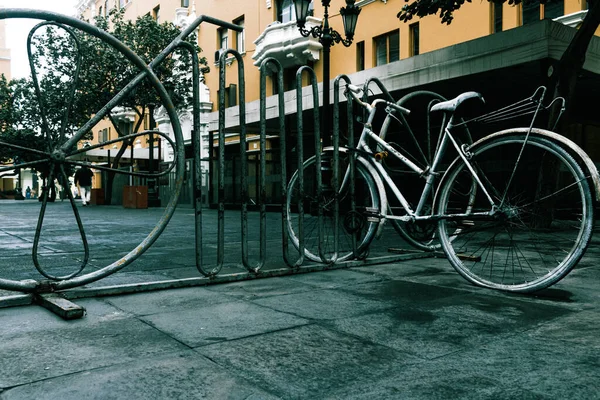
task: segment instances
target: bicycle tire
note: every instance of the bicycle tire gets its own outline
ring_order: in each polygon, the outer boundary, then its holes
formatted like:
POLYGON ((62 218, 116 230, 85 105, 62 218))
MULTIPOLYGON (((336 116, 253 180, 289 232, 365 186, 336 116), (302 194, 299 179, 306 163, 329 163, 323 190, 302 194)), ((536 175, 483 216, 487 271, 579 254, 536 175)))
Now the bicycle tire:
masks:
MULTIPOLYGON (((438 232, 443 249, 449 261, 459 274, 475 285, 512 292, 529 293, 549 287, 567 275, 582 257, 590 241, 594 223, 592 194, 586 177, 577 162, 558 144, 545 138, 509 131, 505 135, 477 142, 468 151, 468 156, 483 185, 499 206, 494 215, 487 218, 476 217, 473 213, 489 210, 490 204, 481 189, 467 216, 440 220, 438 232)), ((465 204, 466 197, 462 184, 468 185, 473 178, 462 161, 457 159, 449 168, 440 186, 436 207, 440 215, 457 214, 468 208, 465 204)))
MULTIPOLYGON (((333 214, 334 200, 330 177, 332 172, 332 151, 327 151, 321 154, 321 167, 318 171, 316 167, 316 155, 304 162, 304 195, 302 202, 304 209, 303 219, 304 233, 304 254, 309 260, 317 262, 326 262, 320 257, 319 244, 326 259, 335 255, 334 242, 335 223, 333 214), (319 241, 318 219, 318 207, 323 205, 323 241, 319 241), (316 191, 316 172, 321 172, 323 185, 322 197, 318 199, 316 191)), ((360 158, 356 158, 355 189, 355 212, 350 209, 350 193, 347 186, 339 195, 339 207, 340 211, 338 223, 339 243, 336 262, 341 262, 354 258, 360 258, 365 257, 369 246, 377 231, 378 222, 369 221, 366 212, 366 206, 379 211, 380 201, 378 189, 366 165, 366 161, 360 158), (355 255, 352 235, 356 235, 356 253, 355 255)), ((288 184, 288 190, 286 202, 287 212, 287 226, 288 234, 295 248, 300 251, 299 223, 297 206, 300 199, 298 170, 296 171, 288 184)), ((339 182, 340 186, 351 154, 340 152, 339 182)))

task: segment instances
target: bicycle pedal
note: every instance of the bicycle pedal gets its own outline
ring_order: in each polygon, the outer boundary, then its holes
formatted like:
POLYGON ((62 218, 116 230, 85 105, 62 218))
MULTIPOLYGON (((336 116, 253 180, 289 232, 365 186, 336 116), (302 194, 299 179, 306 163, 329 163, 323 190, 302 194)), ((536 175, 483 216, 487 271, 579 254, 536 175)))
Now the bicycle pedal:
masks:
POLYGON ((378 222, 382 219, 379 213, 379 209, 377 208, 370 207, 366 207, 364 213, 366 217, 367 222, 378 222))

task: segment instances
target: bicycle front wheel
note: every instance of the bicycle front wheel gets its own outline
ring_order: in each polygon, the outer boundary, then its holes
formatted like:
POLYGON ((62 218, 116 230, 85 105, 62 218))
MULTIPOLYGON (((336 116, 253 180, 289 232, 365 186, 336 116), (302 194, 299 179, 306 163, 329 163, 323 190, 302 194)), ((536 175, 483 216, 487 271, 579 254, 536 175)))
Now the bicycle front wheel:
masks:
MULTIPOLYGON (((287 225, 289 237, 296 249, 300 249, 299 203, 303 206, 304 255, 309 259, 318 262, 326 262, 334 256, 336 252, 334 241, 335 232, 338 232, 337 262, 345 261, 349 259, 366 257, 368 247, 376 232, 378 223, 368 216, 373 213, 367 209, 379 211, 380 203, 378 189, 369 172, 359 159, 356 159, 354 208, 352 205, 352 197, 348 185, 341 190, 337 197, 339 201, 339 215, 337 227, 335 221, 335 193, 332 187, 333 167, 332 152, 324 152, 321 156, 321 166, 317 165, 315 155, 304 162, 304 196, 301 195, 298 170, 294 173, 288 185, 287 202, 287 225), (319 207, 322 207, 322 220, 323 240, 319 239, 319 207), (322 188, 320 198, 317 192, 317 173, 322 175, 322 188)), ((347 169, 350 155, 341 152, 338 175, 340 186, 347 169)))
POLYGON ((437 203, 439 215, 446 216, 439 224, 439 236, 446 256, 455 269, 465 278, 476 285, 514 292, 532 292, 548 287, 566 276, 583 255, 590 241, 593 225, 593 204, 589 184, 582 170, 572 157, 556 143, 541 137, 510 133, 474 145, 469 151, 470 161, 481 182, 476 197, 472 196, 473 176, 462 161, 458 160, 450 167, 441 184, 437 203), (493 199, 495 207, 491 207, 489 198, 493 199), (480 215, 490 211, 487 216, 480 215))

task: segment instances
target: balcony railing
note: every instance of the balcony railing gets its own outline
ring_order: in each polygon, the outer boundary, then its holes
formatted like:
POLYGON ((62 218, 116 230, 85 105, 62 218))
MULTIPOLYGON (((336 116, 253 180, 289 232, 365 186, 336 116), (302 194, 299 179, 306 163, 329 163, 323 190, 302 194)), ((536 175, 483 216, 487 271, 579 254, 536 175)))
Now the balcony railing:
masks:
MULTIPOLYGON (((256 50, 252 58, 255 60, 254 65, 259 66, 264 59, 268 57, 272 57, 278 60, 284 68, 293 66, 306 64, 306 62, 319 60, 320 54, 322 47, 317 38, 309 37, 302 37, 294 20, 286 23, 275 22, 269 25, 259 37, 253 42, 256 46, 256 50)), ((321 24, 321 18, 307 17, 306 29, 310 29, 321 24)))

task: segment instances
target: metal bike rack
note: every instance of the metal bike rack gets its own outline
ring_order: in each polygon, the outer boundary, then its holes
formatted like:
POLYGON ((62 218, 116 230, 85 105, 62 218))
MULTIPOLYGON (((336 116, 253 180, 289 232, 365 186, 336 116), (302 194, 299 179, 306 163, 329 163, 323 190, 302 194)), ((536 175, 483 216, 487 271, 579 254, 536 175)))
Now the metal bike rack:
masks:
MULTIPOLYGON (((194 46, 184 40, 204 22, 238 31, 239 26, 203 15, 191 24, 148 65, 128 48, 111 35, 83 21, 49 12, 39 11, 2 9, 0 18, 32 18, 45 20, 33 29, 49 25, 57 26, 73 35, 72 27, 101 39, 120 52, 141 71, 129 84, 116 95, 71 138, 66 138, 60 149, 62 156, 39 152, 58 165, 63 161, 77 166, 84 163, 75 160, 69 161, 67 157, 78 156, 89 150, 134 139, 149 134, 161 136, 175 151, 175 159, 166 171, 152 174, 134 171, 126 172, 103 166, 93 166, 100 170, 147 178, 157 178, 175 170, 178 176, 171 198, 156 228, 134 249, 118 260, 99 270, 81 275, 90 259, 87 237, 72 195, 67 191, 74 213, 84 249, 84 258, 73 272, 63 276, 54 275, 46 270, 36 258, 48 199, 44 197, 34 239, 33 264, 47 280, 27 280, 17 281, 0 278, 0 289, 27 293, 0 300, 0 306, 39 303, 47 307, 60 309, 66 318, 81 317, 81 312, 69 310, 70 304, 60 304, 62 300, 101 295, 131 293, 146 290, 203 285, 215 283, 367 265, 369 261, 361 260, 338 263, 339 231, 334 233, 334 253, 327 255, 319 245, 320 264, 307 264, 304 253, 303 202, 298 203, 298 216, 300 243, 297 257, 292 257, 286 223, 289 217, 286 205, 287 193, 285 97, 282 89, 278 94, 278 124, 280 133, 282 257, 288 268, 263 271, 267 254, 266 195, 266 107, 266 77, 274 71, 279 87, 283 89, 283 68, 277 60, 270 58, 260 64, 260 172, 257 190, 259 213, 259 260, 249 260, 248 216, 249 196, 244 61, 237 51, 229 49, 220 54, 219 63, 218 190, 217 262, 213 265, 204 264, 202 194, 200 146, 200 64, 194 46), (82 289, 81 286, 100 280, 122 269, 137 259, 156 241, 173 215, 184 181, 185 157, 181 128, 175 108, 167 92, 152 70, 177 50, 187 51, 192 59, 193 101, 193 122, 192 145, 194 154, 193 185, 195 266, 204 277, 82 289), (228 56, 234 58, 238 64, 241 177, 241 261, 247 272, 219 276, 225 261, 225 105, 226 65, 228 56), (146 78, 150 79, 160 96, 173 126, 175 141, 161 131, 149 130, 127 135, 82 149, 75 148, 83 133, 87 132, 106 116, 130 92, 146 78)), ((303 99, 302 76, 308 74, 313 107, 314 139, 316 165, 321 165, 321 140, 319 102, 319 93, 315 71, 304 65, 296 73, 297 153, 300 190, 304 187, 303 99)), ((333 171, 332 188, 338 190, 340 183, 338 178, 340 138, 340 81, 350 84, 350 79, 344 75, 335 79, 332 140, 333 150, 332 165, 333 171)), ((349 147, 353 146, 354 133, 352 108, 348 105, 347 110, 349 147)), ((340 216, 339 198, 334 201, 333 223, 338 227, 340 216)), ((319 240, 323 241, 323 205, 319 204, 319 240)), ((372 261, 378 263, 410 258, 395 256, 372 261)), ((65 113, 67 119, 73 100, 74 84, 65 113)), ((317 173, 317 194, 321 194, 322 173, 317 173)), ((354 159, 350 157, 352 179, 354 176, 354 159)), ((22 163, 18 168, 25 168, 36 163, 22 163)), ((38 96, 43 102, 38 83, 35 84, 38 96)), ((13 166, 0 168, 0 172, 17 168, 13 166)), ((356 238, 352 249, 358 257, 356 238)), ((356 195, 353 183, 350 188, 352 198, 356 195)), ((66 178, 63 167, 59 173, 66 178)))

